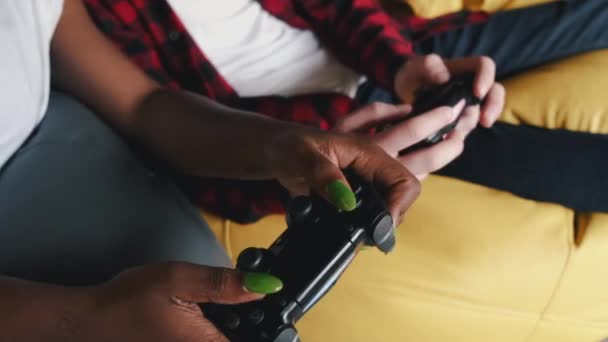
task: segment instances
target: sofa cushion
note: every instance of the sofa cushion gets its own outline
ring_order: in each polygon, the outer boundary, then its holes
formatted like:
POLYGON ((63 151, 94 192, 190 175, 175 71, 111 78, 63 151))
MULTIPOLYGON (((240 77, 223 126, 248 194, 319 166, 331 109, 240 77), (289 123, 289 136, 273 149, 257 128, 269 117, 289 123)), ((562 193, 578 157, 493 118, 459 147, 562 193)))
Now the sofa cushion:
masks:
MULTIPOLYGON (((592 341, 608 337, 608 296, 602 285, 608 283, 608 273, 603 265, 608 256, 608 215, 594 214, 578 214, 560 206, 521 199, 509 194, 447 178, 431 176, 423 184, 423 194, 408 214, 400 232, 397 248, 393 254, 385 256, 373 250, 361 253, 331 293, 303 319, 299 326, 304 341, 438 341, 442 340, 491 341, 592 341), (575 226, 586 228, 587 234, 578 248, 573 241, 575 226)), ((608 89, 608 77, 596 72, 608 69, 608 52, 603 51, 579 56, 541 67, 506 81, 508 101, 502 120, 517 123, 523 122, 546 127, 608 133, 606 96, 602 92, 608 89)), ((285 228, 284 218, 280 216, 269 217, 252 226, 240 226, 206 214, 210 225, 234 258, 243 249, 250 246, 268 246, 285 228)))
POLYGON ((465 9, 478 11, 495 12, 501 10, 514 9, 532 5, 536 5, 556 0, 438 0, 382 0, 385 2, 405 2, 409 4, 415 14, 419 16, 430 18, 440 16, 448 13, 455 12, 465 9))
POLYGON ((554 129, 562 128, 577 131, 597 133, 608 133, 608 72, 608 49, 585 54, 535 68, 525 73, 504 81, 508 91, 506 109, 501 120, 513 123, 522 123, 554 129))

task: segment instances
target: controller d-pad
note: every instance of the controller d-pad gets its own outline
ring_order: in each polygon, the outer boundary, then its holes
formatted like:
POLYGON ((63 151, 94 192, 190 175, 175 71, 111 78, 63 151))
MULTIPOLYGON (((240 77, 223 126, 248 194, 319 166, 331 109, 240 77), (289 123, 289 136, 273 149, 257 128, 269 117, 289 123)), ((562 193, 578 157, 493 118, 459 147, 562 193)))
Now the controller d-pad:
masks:
POLYGON ((247 319, 249 323, 250 324, 254 326, 260 324, 264 319, 264 312, 260 310, 254 310, 247 315, 247 319))
POLYGON ((226 318, 224 322, 224 327, 228 329, 229 330, 235 330, 239 328, 241 321, 239 316, 235 313, 231 313, 226 316, 226 318))

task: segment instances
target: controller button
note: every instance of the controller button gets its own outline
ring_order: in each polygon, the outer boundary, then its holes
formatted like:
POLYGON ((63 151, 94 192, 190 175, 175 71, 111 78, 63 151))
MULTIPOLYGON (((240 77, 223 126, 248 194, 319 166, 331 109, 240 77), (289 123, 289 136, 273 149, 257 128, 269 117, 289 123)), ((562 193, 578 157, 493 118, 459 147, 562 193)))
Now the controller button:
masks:
POLYGON ((255 310, 251 312, 250 312, 248 316, 248 321, 253 325, 257 325, 261 323, 264 319, 264 312, 260 310, 255 310))
POLYGON ((296 224, 305 222, 311 213, 313 208, 312 200, 308 197, 300 196, 293 199, 289 204, 287 212, 287 222, 289 226, 296 224))
POLYGON ((241 320, 240 322, 240 318, 237 314, 233 313, 232 313, 227 316, 225 321, 224 323, 224 327, 229 330, 236 330, 240 326, 241 320))
POLYGON ((239 256, 237 260, 237 268, 242 271, 247 272, 253 272, 258 271, 265 257, 266 251, 265 249, 251 247, 244 250, 239 256))

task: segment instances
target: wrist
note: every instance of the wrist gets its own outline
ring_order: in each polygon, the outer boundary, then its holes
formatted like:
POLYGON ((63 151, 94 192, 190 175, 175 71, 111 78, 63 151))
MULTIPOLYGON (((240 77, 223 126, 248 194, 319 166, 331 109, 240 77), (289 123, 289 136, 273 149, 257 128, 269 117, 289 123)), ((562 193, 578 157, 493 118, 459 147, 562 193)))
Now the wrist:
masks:
POLYGON ((275 130, 266 142, 266 146, 263 151, 264 161, 264 168, 272 179, 280 178, 298 171, 293 167, 297 164, 301 165, 307 161, 304 159, 310 159, 311 155, 311 151, 317 150, 318 137, 322 134, 328 134, 311 127, 307 127, 295 124, 288 124, 279 130, 275 130))
POLYGON ((3 304, 0 312, 6 311, 6 315, 1 316, 9 318, 1 325, 7 324, 3 328, 5 336, 9 336, 8 340, 25 341, 77 341, 82 340, 82 332, 86 315, 86 302, 84 293, 86 290, 82 288, 71 288, 39 284, 17 280, 6 281, 2 279, 1 285, 3 298, 6 293, 6 300, 2 300, 3 304))

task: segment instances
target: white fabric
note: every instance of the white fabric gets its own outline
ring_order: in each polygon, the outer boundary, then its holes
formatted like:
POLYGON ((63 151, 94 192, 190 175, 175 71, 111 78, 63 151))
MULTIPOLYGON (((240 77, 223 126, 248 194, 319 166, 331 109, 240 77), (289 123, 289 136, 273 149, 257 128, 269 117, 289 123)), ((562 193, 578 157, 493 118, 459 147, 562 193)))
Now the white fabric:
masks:
POLYGON ((2 50, 0 54, 0 168, 27 138, 39 123, 43 117, 47 107, 50 90, 50 42, 62 10, 63 0, 0 0, 0 46, 2 50))
POLYGON ((182 21, 197 44, 220 73, 236 91, 240 96, 247 97, 270 95, 296 95, 323 92, 341 92, 353 97, 361 77, 340 63, 323 47, 311 31, 296 29, 265 11, 256 0, 168 0, 172 7, 182 21))

